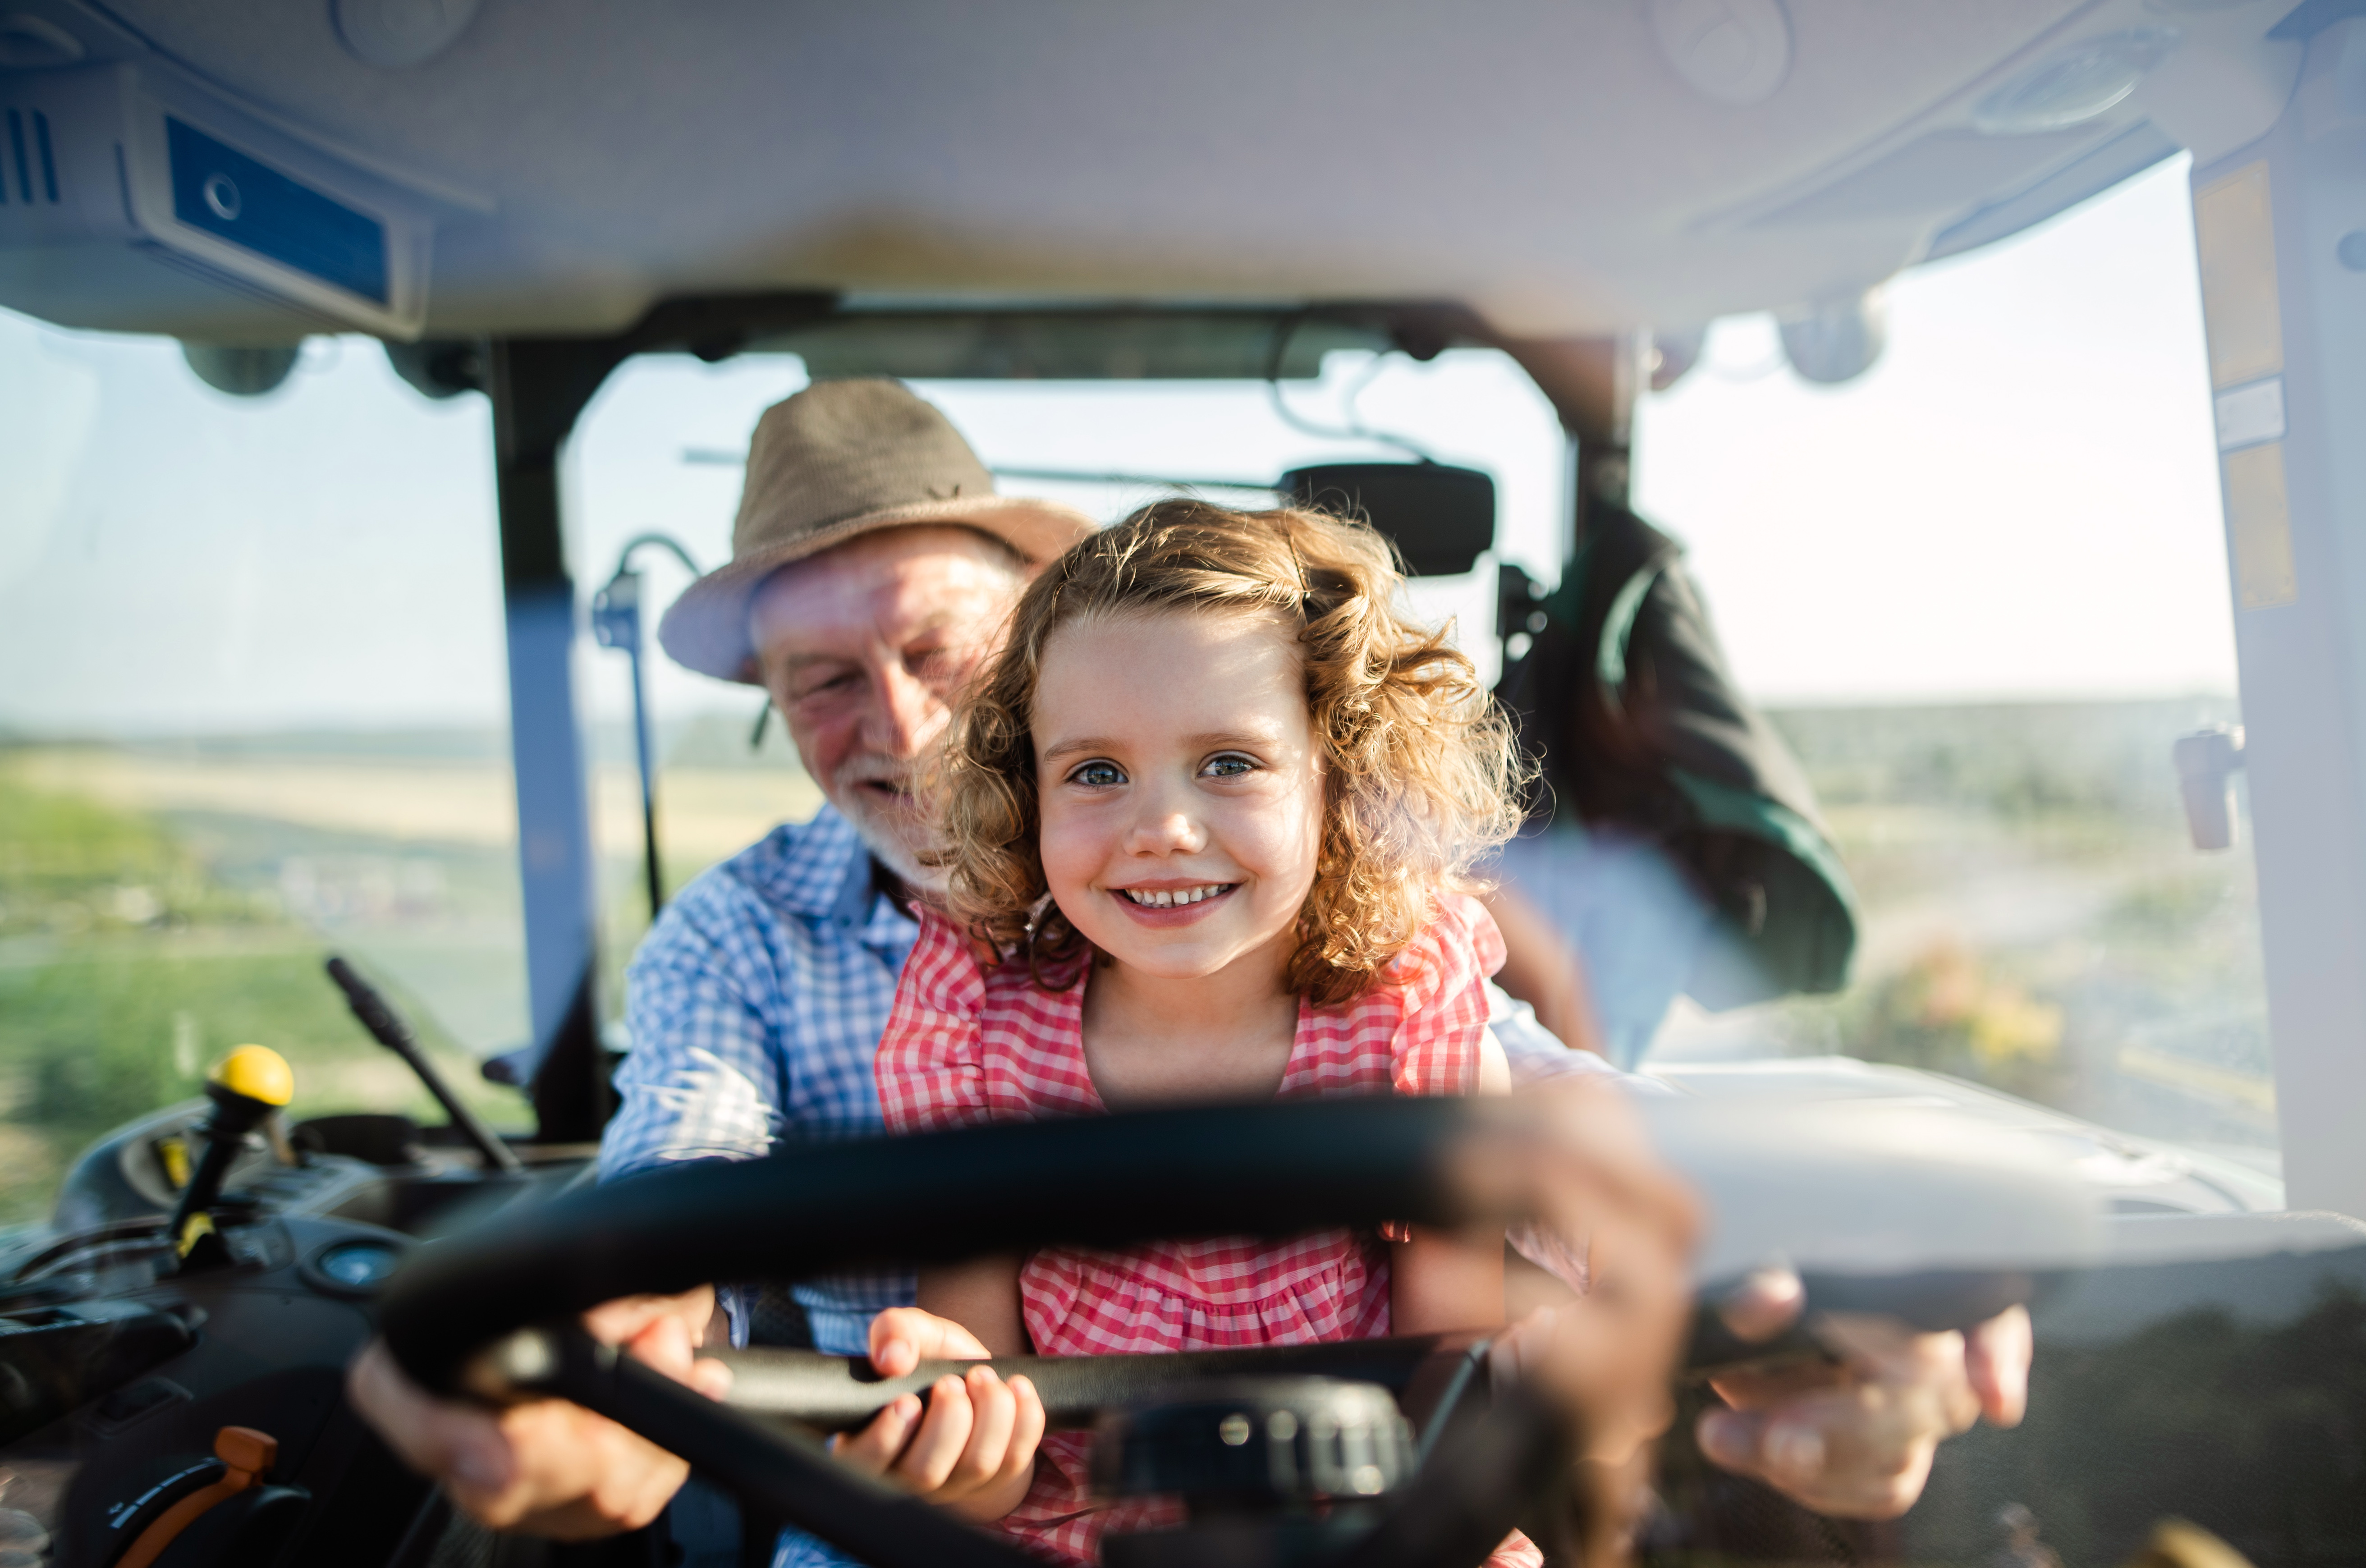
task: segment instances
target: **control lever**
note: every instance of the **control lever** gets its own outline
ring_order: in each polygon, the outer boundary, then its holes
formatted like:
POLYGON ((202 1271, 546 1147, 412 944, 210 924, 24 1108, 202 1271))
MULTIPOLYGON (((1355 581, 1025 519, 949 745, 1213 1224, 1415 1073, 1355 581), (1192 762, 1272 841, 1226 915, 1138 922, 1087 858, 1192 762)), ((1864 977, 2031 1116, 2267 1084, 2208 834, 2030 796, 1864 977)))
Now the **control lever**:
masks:
POLYGON ((353 1013, 373 1039, 402 1059, 449 1115, 452 1124, 482 1156, 488 1168, 514 1176, 524 1169, 517 1156, 459 1098, 419 1048, 407 1025, 382 997, 340 956, 332 955, 326 961, 326 972, 343 992, 353 1013))
MULTIPOLYGON (((146 1523, 116 1561, 115 1568, 147 1568, 201 1516, 231 1498, 255 1487, 277 1461, 278 1442, 272 1436, 251 1427, 225 1426, 215 1435, 213 1466, 191 1467, 188 1475, 204 1483, 180 1495, 171 1505, 146 1523)), ((136 1502, 127 1515, 139 1509, 136 1502)))
POLYGON ((197 1131, 206 1141, 205 1152, 179 1197, 164 1232, 180 1272, 228 1262, 228 1249, 216 1231, 210 1211, 219 1199, 232 1163, 246 1136, 292 1100, 293 1079, 289 1066, 277 1053, 258 1044, 240 1045, 215 1068, 204 1089, 213 1107, 208 1122, 197 1131))

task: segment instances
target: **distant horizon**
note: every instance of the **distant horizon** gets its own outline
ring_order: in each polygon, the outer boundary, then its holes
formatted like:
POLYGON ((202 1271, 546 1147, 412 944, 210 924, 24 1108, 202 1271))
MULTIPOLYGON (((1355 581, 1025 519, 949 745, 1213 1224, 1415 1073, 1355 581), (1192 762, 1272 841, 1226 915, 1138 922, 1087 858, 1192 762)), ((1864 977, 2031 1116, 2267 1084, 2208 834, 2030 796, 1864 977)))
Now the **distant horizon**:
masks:
MULTIPOLYGON (((501 757, 508 756, 505 724, 449 720, 292 723, 253 728, 177 728, 124 727, 102 731, 34 730, 0 716, 0 750, 73 746, 251 745, 312 740, 487 741, 501 757)), ((1945 694, 1920 699, 1883 694, 1751 699, 1760 713, 1855 711, 1869 714, 1950 710, 2162 706, 2184 703, 2238 704, 2239 694, 2230 690, 2191 689, 2133 692, 1945 694)), ((717 709, 652 718, 661 735, 693 727, 736 727, 738 716, 717 709)), ((630 745, 630 720, 599 716, 586 720, 586 734, 630 745)), ((785 751, 776 736, 768 737, 765 752, 785 751)))

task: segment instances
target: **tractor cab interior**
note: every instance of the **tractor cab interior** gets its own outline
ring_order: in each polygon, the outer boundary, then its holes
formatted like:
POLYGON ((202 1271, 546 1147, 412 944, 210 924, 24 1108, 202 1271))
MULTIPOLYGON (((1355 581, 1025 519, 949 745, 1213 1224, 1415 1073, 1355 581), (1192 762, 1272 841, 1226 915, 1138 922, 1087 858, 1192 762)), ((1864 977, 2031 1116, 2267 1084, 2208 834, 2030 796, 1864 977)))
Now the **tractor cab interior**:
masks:
MULTIPOLYGON (((2026 1303, 2039 1335, 2030 1420, 1950 1442, 1904 1518, 1865 1529, 1786 1513, 1671 1438, 1645 1554, 1672 1561, 2133 1562, 2176 1516, 2259 1564, 2352 1561, 2366 1546, 2355 1406, 2366 1393, 2366 716, 2352 697, 2366 604, 2341 523, 2366 491, 2354 347, 2366 318, 2366 15, 2338 0, 1626 0, 1597 6, 1183 7, 631 8, 528 0, 0 0, 0 447, 17 498, 0 523, 0 1566, 660 1562, 661 1534, 581 1548, 487 1535, 401 1465, 345 1404, 344 1367, 375 1334, 429 1387, 562 1393, 671 1447, 740 1507, 747 1552, 794 1519, 884 1568, 1013 1559, 987 1539, 848 1481, 817 1454, 897 1386, 760 1332, 723 1406, 683 1395, 562 1326, 615 1294, 1040 1245, 1482 1213, 1454 1162, 1548 1133, 1462 1105, 1275 1106, 810 1148, 600 1190, 591 1163, 612 1108, 624 959, 671 892, 818 795, 752 696, 668 668, 651 636, 661 600, 722 554, 755 412, 806 381, 895 376, 946 406, 1008 490, 1071 499, 1105 518, 1177 487, 1252 505, 1285 496, 1368 515, 1521 721, 1554 789, 1519 872, 1544 917, 1626 943, 1587 951, 1612 1052, 1660 1081, 1648 1124, 1714 1215, 1695 1278, 1707 1299, 1772 1258, 1800 1271, 1815 1311, 1878 1311, 1940 1331, 2026 1303), (1649 712, 1682 832, 1599 767, 1606 727, 1649 712), (1670 976, 1651 872, 1617 847, 1656 834, 1708 913, 1670 976), (1052 1201, 1045 1172, 1089 1156, 1112 1173, 1088 1213, 1052 1201), (950 1219, 920 1201, 952 1169, 973 1205, 950 1219)), ((1561 1561, 1582 1538, 1552 1424, 1486 1386, 1466 1340, 1028 1366, 1065 1425, 1103 1424, 1112 1489, 1192 1498, 1189 1528, 1112 1543, 1113 1568, 1242 1562, 1463 1568, 1517 1521, 1561 1561)), ((1699 1329, 1679 1395, 1745 1353, 1699 1329)))

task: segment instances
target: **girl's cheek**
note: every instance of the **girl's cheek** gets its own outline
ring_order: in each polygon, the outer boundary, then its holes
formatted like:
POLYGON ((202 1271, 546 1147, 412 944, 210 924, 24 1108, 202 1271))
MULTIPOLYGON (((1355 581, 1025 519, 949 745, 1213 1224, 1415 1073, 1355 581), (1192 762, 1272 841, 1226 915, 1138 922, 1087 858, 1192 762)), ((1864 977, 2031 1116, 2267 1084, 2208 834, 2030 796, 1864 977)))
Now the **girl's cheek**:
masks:
POLYGON ((1073 888, 1090 879, 1096 863, 1087 833, 1066 815, 1048 806, 1042 815, 1039 839, 1039 851, 1047 883, 1056 896, 1063 887, 1073 888))
POLYGON ((1311 886, 1321 847, 1324 826, 1324 795, 1321 773, 1310 771, 1293 793, 1288 816, 1290 824, 1283 852, 1294 874, 1311 886))
POLYGON ((1319 798, 1312 804, 1301 795, 1265 803, 1265 808, 1256 813, 1244 836, 1245 853, 1241 856, 1262 879, 1294 909, 1312 885, 1319 854, 1322 823, 1319 798))

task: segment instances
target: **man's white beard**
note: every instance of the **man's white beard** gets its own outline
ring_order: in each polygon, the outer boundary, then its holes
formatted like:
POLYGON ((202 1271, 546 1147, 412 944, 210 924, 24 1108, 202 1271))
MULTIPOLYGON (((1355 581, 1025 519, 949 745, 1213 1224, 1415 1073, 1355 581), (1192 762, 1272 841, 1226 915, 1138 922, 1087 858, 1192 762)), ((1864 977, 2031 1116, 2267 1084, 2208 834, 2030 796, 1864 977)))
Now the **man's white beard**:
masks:
POLYGON ((946 868, 921 864, 919 854, 929 847, 921 819, 905 808, 881 806, 862 785, 874 782, 904 786, 908 800, 917 790, 918 766, 871 753, 858 753, 840 764, 824 792, 875 858, 915 892, 941 893, 948 883, 946 868))

